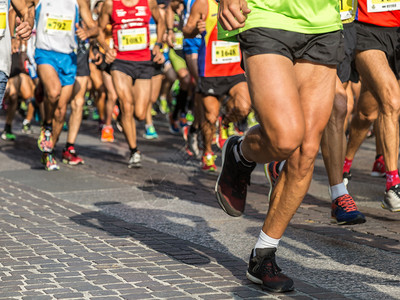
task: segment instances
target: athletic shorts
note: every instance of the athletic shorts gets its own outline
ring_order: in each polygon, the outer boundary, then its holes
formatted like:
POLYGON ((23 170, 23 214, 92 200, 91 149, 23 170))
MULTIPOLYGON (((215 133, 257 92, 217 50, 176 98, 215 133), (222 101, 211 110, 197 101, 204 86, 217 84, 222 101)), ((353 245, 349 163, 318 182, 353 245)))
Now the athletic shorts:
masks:
POLYGON ((304 59, 315 63, 327 65, 338 65, 344 58, 344 44, 342 30, 320 34, 306 34, 277 29, 258 27, 260 28, 252 28, 237 35, 238 40, 242 51, 249 56, 263 54, 277 54, 287 57, 294 62, 296 60, 304 59))
MULTIPOLYGON (((160 64, 153 62, 154 70, 153 76, 162 75, 163 73, 163 64, 160 64)), ((154 57, 153 53, 151 56, 151 60, 153 61, 154 57)))
POLYGON ((8 80, 8 77, 5 72, 1 71, 0 72, 0 109, 2 109, 3 98, 4 98, 5 93, 8 80))
POLYGON ((360 22, 355 21, 355 23, 357 34, 357 44, 356 49, 357 51, 376 50, 380 50, 385 53, 390 67, 394 73, 397 79, 400 79, 399 73, 400 71, 400 27, 384 27, 376 26, 360 22))
POLYGON ((232 76, 212 77, 199 77, 198 86, 198 90, 202 95, 207 96, 213 96, 218 98, 229 94, 230 89, 239 83, 247 81, 244 74, 240 74, 232 76))
POLYGON ((357 39, 357 34, 354 22, 352 22, 350 23, 343 24, 344 30, 343 32, 344 36, 344 42, 345 56, 343 61, 338 65, 337 70, 337 74, 342 83, 350 81, 355 82, 355 83, 359 81, 359 76, 356 70, 355 65, 355 54, 357 39))
POLYGON ((89 59, 89 49, 83 44, 79 43, 78 45, 77 56, 77 76, 90 76, 89 59))
POLYGON ((194 38, 186 39, 186 37, 183 41, 183 53, 186 55, 194 54, 194 53, 198 54, 199 49, 201 45, 201 38, 194 38))
POLYGON ((10 78, 17 76, 22 73, 28 74, 24 66, 24 58, 22 54, 20 53, 13 53, 12 56, 12 61, 10 73, 10 78))
POLYGON ((32 78, 30 79, 34 79, 38 78, 36 63, 34 64, 29 63, 27 65, 27 69, 30 77, 32 78))
POLYGON ((109 74, 110 74, 111 68, 111 64, 107 64, 105 61, 105 54, 104 54, 100 52, 100 54, 102 57, 102 63, 98 65, 96 65, 97 69, 99 69, 101 71, 105 71, 109 74))
POLYGON ((133 82, 134 83, 136 79, 151 79, 154 73, 154 66, 153 61, 130 61, 117 59, 112 63, 111 67, 111 71, 113 70, 117 70, 124 73, 128 75, 132 78, 133 82))
POLYGON ((182 69, 187 68, 186 62, 184 58, 180 55, 178 55, 184 52, 180 51, 177 51, 173 49, 170 49, 169 54, 169 59, 175 71, 176 72, 177 72, 182 69))
POLYGON ((58 52, 45 50, 37 48, 35 52, 35 60, 38 66, 43 64, 47 64, 52 66, 56 71, 59 77, 60 82, 62 86, 65 86, 74 84, 77 71, 77 55, 73 52, 69 54, 60 53, 58 52))

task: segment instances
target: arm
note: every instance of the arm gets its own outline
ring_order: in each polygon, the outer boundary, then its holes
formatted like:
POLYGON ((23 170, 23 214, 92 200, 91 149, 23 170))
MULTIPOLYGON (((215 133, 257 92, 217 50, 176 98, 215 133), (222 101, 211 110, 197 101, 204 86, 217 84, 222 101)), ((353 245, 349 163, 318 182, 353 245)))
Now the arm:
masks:
POLYGON ((77 28, 76 33, 81 40, 85 40, 88 38, 92 37, 96 37, 99 33, 99 28, 98 28, 96 23, 92 18, 92 17, 88 4, 86 0, 78 0, 79 9, 80 15, 84 22, 87 26, 89 28, 85 29, 83 29, 78 25, 80 24, 76 24, 77 28))
POLYGON ((166 17, 167 37, 167 43, 169 47, 173 48, 173 46, 175 42, 175 36, 173 31, 174 23, 174 12, 172 9, 171 5, 169 5, 166 10, 166 17))
POLYGON ((98 21, 100 32, 99 30, 99 35, 97 36, 97 40, 98 42, 105 51, 106 53, 105 58, 105 62, 109 64, 113 62, 115 59, 117 54, 115 49, 111 49, 107 43, 106 43, 104 31, 105 31, 107 25, 110 23, 113 6, 113 1, 111 0, 106 0, 101 11, 98 21))
POLYGON ((162 47, 163 36, 165 32, 165 21, 162 15, 161 14, 157 3, 156 0, 148 0, 150 10, 153 17, 157 25, 157 41, 153 48, 152 52, 154 56, 154 62, 161 63, 163 63, 164 57, 160 51, 162 47))
MULTIPOLYGON (((11 3, 14 9, 18 16, 16 19, 17 26, 16 31, 17 36, 24 40, 28 40, 31 34, 34 22, 35 8, 35 2, 32 0, 12 0, 11 3)), ((14 22, 13 29, 16 27, 14 22)))
POLYGON ((246 0, 220 0, 218 11, 218 19, 221 25, 224 29, 229 31, 240 28, 244 27, 247 16, 251 11, 247 6, 246 0))
POLYGON ((196 0, 191 9, 191 11, 188 20, 186 24, 182 30, 183 33, 185 38, 194 38, 197 34, 201 33, 200 34, 204 32, 206 28, 205 25, 205 19, 208 12, 208 4, 207 0, 196 0))

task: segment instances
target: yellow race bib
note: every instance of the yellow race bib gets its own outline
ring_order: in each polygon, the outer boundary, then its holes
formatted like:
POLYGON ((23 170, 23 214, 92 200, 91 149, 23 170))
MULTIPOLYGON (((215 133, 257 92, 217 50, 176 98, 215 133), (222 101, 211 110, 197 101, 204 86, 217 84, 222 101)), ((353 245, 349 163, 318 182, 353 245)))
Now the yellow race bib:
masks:
POLYGON ((233 42, 217 41, 213 41, 212 44, 212 64, 224 64, 231 63, 240 62, 240 52, 239 43, 233 42))
POLYGON ((147 40, 147 29, 145 28, 137 28, 133 29, 124 29, 118 30, 118 31, 119 51, 127 51, 142 50, 147 48, 148 41, 147 40))
POLYGON ((51 35, 57 35, 61 34, 66 35, 70 35, 74 32, 73 27, 74 26, 72 17, 64 16, 55 16, 51 15, 46 19, 45 30, 46 32, 51 35))

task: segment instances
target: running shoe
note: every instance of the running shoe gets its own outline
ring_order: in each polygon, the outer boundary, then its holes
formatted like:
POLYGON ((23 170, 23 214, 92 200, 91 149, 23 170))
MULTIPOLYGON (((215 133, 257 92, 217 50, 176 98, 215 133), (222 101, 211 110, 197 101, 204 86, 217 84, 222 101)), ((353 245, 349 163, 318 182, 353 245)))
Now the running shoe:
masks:
POLYGON ((112 119, 115 120, 117 120, 118 116, 119 116, 120 112, 118 105, 115 105, 113 109, 112 115, 112 119))
POLYGON ((373 168, 371 174, 372 177, 384 177, 386 176, 385 163, 383 157, 383 155, 378 155, 380 156, 377 156, 375 161, 373 165, 373 168))
POLYGON ((189 110, 186 114, 186 120, 188 125, 191 125, 194 121, 194 114, 193 116, 192 111, 189 110))
POLYGON ((400 212, 400 185, 394 185, 396 186, 392 186, 389 190, 385 192, 385 196, 381 204, 382 208, 389 210, 392 212, 400 212))
POLYGON ((159 108, 161 113, 164 114, 168 114, 170 111, 168 105, 168 103, 166 99, 160 99, 159 102, 159 108))
POLYGON ((101 142, 114 142, 114 130, 112 126, 110 125, 104 125, 101 132, 101 142))
POLYGON ((48 129, 46 129, 43 127, 42 126, 39 138, 37 142, 39 147, 40 151, 45 152, 52 152, 53 148, 52 132, 48 129))
POLYGON ((200 157, 200 151, 198 143, 198 133, 197 131, 191 132, 190 130, 191 126, 187 126, 184 128, 184 132, 187 131, 186 137, 187 145, 188 148, 190 152, 192 152, 195 157, 198 158, 200 157))
POLYGON ((158 114, 156 110, 153 109, 155 108, 151 108, 151 116, 156 116, 158 114))
POLYGON ((228 125, 228 136, 230 136, 237 135, 235 129, 234 123, 232 122, 231 121, 228 125))
POLYGON ((205 153, 202 159, 202 170, 208 172, 214 172, 218 169, 217 168, 215 164, 215 160, 217 157, 214 153, 210 152, 212 153, 205 153))
POLYGON ((336 221, 338 225, 351 225, 365 223, 366 221, 365 216, 360 212, 358 210, 354 200, 349 194, 346 194, 336 198, 332 203, 331 210, 331 214, 332 218, 336 221))
POLYGON ((179 135, 180 134, 180 130, 176 120, 173 120, 172 115, 173 114, 170 114, 169 119, 169 129, 170 133, 171 133, 175 135, 179 135))
POLYGON ((255 248, 256 255, 254 257, 254 249, 251 252, 248 269, 246 273, 247 278, 254 283, 261 285, 262 289, 272 292, 286 292, 294 290, 294 283, 292 279, 282 273, 279 267, 276 262, 275 256, 276 248, 255 248))
POLYGON ((100 119, 100 117, 97 109, 95 108, 92 112, 92 119, 96 121, 100 119))
POLYGON ((228 128, 223 125, 222 122, 222 117, 219 117, 218 121, 219 127, 218 125, 217 140, 216 142, 219 149, 222 149, 224 144, 228 138, 228 128))
POLYGON ((60 168, 55 159, 53 153, 50 153, 44 152, 42 155, 41 161, 47 171, 52 171, 59 170, 60 168))
POLYGON ((248 114, 247 119, 247 123, 249 128, 250 128, 258 124, 257 120, 256 119, 254 111, 253 110, 248 114))
POLYGON ((66 132, 68 131, 68 123, 66 122, 64 122, 62 129, 65 133, 66 132))
POLYGON ((22 127, 21 132, 27 134, 32 134, 31 123, 29 121, 25 120, 24 120, 22 124, 22 127))
POLYGON ((16 138, 16 137, 13 133, 9 132, 3 131, 1 135, 1 138, 4 140, 14 141, 16 138))
POLYGON ((186 115, 185 113, 182 113, 179 119, 179 126, 182 128, 186 126, 187 126, 187 122, 186 115))
POLYGON ((215 186, 215 193, 220 207, 229 215, 236 217, 241 216, 244 210, 247 196, 247 185, 250 185, 250 181, 251 173, 257 165, 255 163, 250 166, 246 166, 241 161, 237 162, 234 153, 234 147, 238 145, 242 137, 236 136, 232 136, 226 141, 222 150, 222 168, 215 186))
POLYGON ((67 148, 69 149, 64 149, 62 155, 62 162, 65 164, 73 165, 84 164, 84 160, 80 157, 78 156, 74 147, 75 146, 71 146, 67 148))
POLYGON ((149 139, 156 139, 158 138, 158 134, 157 133, 154 126, 152 125, 148 126, 145 130, 145 133, 143 135, 144 138, 149 139))
POLYGON ((134 152, 136 153, 131 154, 131 155, 128 162, 128 168, 140 168, 141 166, 141 153, 138 151, 134 152))
POLYGON ((264 165, 264 171, 270 186, 269 194, 268 195, 268 199, 270 199, 272 194, 273 189, 275 186, 279 176, 279 167, 281 162, 279 162, 273 161, 275 162, 271 162, 264 165))

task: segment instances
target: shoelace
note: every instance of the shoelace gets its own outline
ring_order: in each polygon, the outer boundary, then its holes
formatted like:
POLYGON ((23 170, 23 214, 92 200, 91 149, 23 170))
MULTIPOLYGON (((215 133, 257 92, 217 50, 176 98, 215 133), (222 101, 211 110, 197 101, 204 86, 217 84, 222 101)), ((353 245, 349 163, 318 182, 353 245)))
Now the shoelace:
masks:
POLYGON ((350 195, 346 194, 338 198, 338 206, 342 207, 346 212, 358 211, 356 205, 354 201, 350 195))
POLYGON ((267 275, 270 277, 274 277, 280 273, 281 271, 281 270, 278 266, 275 260, 275 258, 271 258, 273 259, 269 259, 269 261, 265 263, 264 261, 261 265, 262 267, 261 271, 262 275, 267 275))

